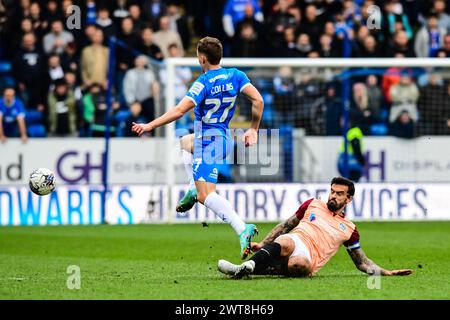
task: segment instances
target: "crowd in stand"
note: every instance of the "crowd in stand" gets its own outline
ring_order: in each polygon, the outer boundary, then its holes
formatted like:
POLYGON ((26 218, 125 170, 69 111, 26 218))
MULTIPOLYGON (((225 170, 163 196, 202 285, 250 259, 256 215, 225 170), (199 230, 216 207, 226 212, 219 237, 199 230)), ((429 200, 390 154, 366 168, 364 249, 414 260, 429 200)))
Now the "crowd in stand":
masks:
MULTIPOLYGON (((29 136, 104 136, 106 128, 105 123, 108 100, 106 89, 112 87, 112 135, 121 136, 132 135, 129 129, 133 121, 150 121, 162 111, 158 106, 162 98, 167 75, 160 63, 169 58, 195 54, 195 38, 208 35, 219 38, 224 45, 224 56, 241 57, 337 58, 420 57, 447 58, 450 54, 450 7, 445 0, 416 1, 404 0, 375 1, 371 0, 190 0, 168 1, 158 0, 62 1, 0 0, 0 86, 3 96, 0 102, 0 140, 4 142, 9 136, 20 136, 25 142, 29 136), (114 83, 108 84, 109 54, 108 41, 112 36, 120 42, 115 51, 114 83), (74 11, 70 9, 73 4, 80 8, 80 27, 71 28, 74 11), (380 16, 378 24, 372 20, 380 16)), ((390 134, 402 137, 411 137, 423 134, 450 134, 450 75, 441 70, 418 70, 392 67, 380 73, 369 73, 353 78, 351 85, 351 121, 367 134, 390 134)), ((269 106, 272 101, 279 118, 294 126, 305 126, 310 134, 340 134, 342 113, 341 88, 333 83, 321 82, 309 75, 295 76, 296 71, 283 66, 272 78, 264 93, 269 106), (317 114, 322 114, 323 130, 315 130, 317 123, 317 114)), ((181 99, 194 79, 191 69, 179 67, 176 71, 176 98, 181 99)), ((178 124, 190 121, 183 118, 178 124)))

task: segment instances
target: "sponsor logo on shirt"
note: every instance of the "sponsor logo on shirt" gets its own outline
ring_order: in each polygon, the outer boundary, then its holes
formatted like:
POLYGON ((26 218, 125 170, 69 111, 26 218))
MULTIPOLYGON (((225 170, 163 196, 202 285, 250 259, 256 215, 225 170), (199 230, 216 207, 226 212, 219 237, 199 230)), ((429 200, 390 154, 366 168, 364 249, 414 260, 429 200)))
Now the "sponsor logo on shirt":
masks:
POLYGON ((217 179, 218 177, 218 172, 217 168, 213 168, 213 172, 209 174, 209 178, 213 179, 217 179))
POLYGON ((204 88, 205 87, 202 83, 198 82, 195 82, 190 89, 189 92, 195 95, 199 95, 204 88))
POLYGON ((211 83, 215 82, 218 79, 228 79, 228 76, 225 74, 221 74, 219 75, 218 75, 210 79, 209 80, 210 84, 211 83))
POLYGON ((345 231, 346 229, 345 225, 342 223, 341 224, 340 222, 339 227, 342 231, 345 231))
POLYGON ((315 214, 313 213, 312 212, 309 218, 310 223, 311 222, 315 220, 316 220, 315 214))

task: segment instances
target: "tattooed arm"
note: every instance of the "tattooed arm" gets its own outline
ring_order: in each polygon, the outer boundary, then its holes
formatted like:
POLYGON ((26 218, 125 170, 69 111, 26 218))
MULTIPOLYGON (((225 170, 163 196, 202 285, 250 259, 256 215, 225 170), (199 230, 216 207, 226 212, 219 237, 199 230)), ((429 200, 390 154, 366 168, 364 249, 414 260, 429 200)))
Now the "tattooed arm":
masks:
POLYGON ((398 275, 402 276, 411 274, 414 271, 410 269, 391 270, 387 270, 380 267, 367 257, 362 249, 359 248, 354 250, 347 250, 355 265, 359 270, 368 274, 373 275, 393 276, 398 275))
POLYGON ((261 248, 267 244, 271 243, 279 236, 283 234, 285 234, 289 232, 298 225, 300 221, 296 214, 295 214, 289 218, 285 221, 281 223, 274 227, 264 239, 264 240, 258 243, 252 243, 252 250, 255 251, 259 250, 261 248))

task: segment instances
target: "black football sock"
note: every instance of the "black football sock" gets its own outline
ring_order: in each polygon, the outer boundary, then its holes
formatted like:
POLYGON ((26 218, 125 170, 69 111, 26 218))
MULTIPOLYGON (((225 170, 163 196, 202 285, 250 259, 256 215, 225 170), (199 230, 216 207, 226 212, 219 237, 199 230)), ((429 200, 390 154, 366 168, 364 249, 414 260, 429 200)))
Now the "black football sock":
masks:
POLYGON ((279 259, 280 259, 281 247, 282 246, 278 243, 274 242, 267 245, 266 245, 257 252, 250 260, 253 260, 255 263, 255 268, 254 273, 258 273, 266 269, 270 264, 279 259))

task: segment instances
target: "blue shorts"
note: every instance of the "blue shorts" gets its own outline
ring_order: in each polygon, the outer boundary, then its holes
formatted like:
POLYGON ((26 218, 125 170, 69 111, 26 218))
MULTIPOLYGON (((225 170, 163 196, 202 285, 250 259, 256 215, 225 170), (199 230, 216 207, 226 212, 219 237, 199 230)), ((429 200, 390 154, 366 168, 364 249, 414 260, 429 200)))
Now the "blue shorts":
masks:
POLYGON ((234 141, 231 136, 226 136, 214 135, 216 136, 195 137, 194 140, 193 176, 195 181, 203 181, 216 184, 218 179, 219 169, 226 161, 227 156, 232 152, 234 145, 234 141))

